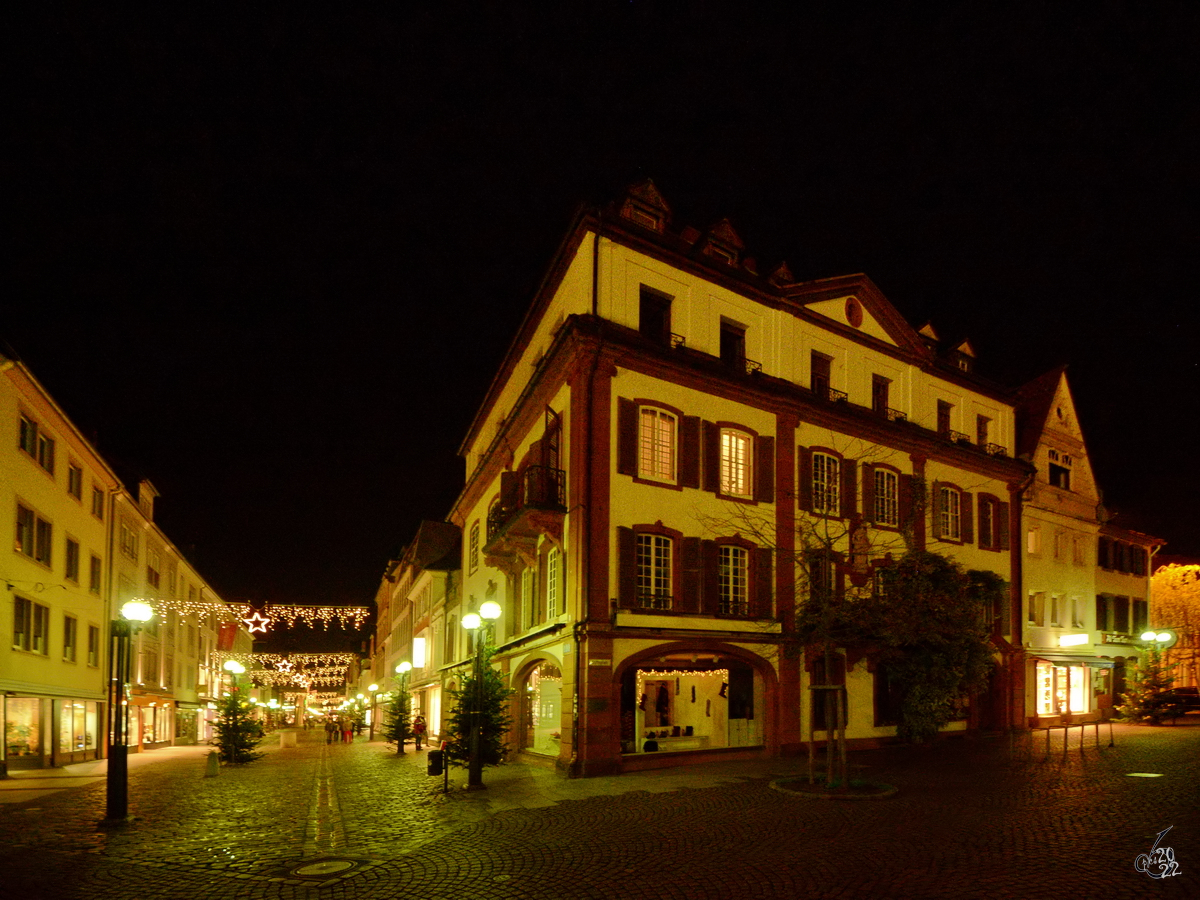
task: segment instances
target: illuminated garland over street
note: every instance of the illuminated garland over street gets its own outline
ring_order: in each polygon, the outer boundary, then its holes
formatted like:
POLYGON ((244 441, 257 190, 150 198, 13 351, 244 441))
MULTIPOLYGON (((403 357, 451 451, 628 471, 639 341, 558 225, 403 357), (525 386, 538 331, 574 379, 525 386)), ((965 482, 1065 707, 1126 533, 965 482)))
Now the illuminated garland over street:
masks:
POLYGON ((318 625, 327 630, 334 622, 345 628, 362 629, 369 621, 373 612, 369 607, 303 606, 280 604, 268 604, 260 609, 244 603, 227 604, 213 599, 187 599, 168 597, 147 599, 159 614, 170 610, 182 616, 195 616, 200 619, 211 615, 221 622, 236 621, 246 624, 251 632, 267 633, 271 624, 281 623, 293 628, 298 620, 312 628, 318 625))
POLYGON ((316 606, 302 606, 267 604, 263 609, 256 609, 246 603, 232 606, 243 621, 253 619, 258 624, 266 620, 266 624, 260 624, 250 627, 260 627, 265 632, 267 624, 283 622, 289 627, 293 627, 298 620, 311 627, 319 625, 327 630, 331 623, 335 622, 346 628, 360 629, 370 620, 372 609, 365 607, 316 606))

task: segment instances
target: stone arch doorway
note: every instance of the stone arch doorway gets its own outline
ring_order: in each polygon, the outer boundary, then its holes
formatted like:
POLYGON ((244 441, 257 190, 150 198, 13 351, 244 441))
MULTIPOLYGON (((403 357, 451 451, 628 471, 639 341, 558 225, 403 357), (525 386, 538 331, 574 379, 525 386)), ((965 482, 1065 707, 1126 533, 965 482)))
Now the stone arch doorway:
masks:
POLYGON ((709 642, 662 645, 648 649, 627 659, 615 674, 620 695, 620 744, 623 757, 669 752, 769 748, 776 743, 773 716, 777 695, 777 681, 773 668, 763 658, 738 648, 709 642))
POLYGON ((553 661, 543 659, 532 664, 524 673, 517 686, 518 698, 518 724, 517 733, 520 751, 556 757, 560 754, 563 703, 562 672, 553 661))

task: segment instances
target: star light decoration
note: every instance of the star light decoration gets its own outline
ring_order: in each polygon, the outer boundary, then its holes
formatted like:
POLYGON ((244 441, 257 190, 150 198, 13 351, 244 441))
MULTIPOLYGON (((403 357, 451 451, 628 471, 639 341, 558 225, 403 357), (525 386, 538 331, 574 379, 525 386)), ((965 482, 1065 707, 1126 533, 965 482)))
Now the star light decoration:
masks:
POLYGON ((248 617, 243 618, 242 621, 246 624, 248 631, 252 634, 256 632, 266 633, 272 621, 271 618, 263 615, 257 611, 248 617))
MULTIPOLYGON (((346 628, 361 629, 370 619, 373 610, 366 607, 319 606, 304 606, 268 604, 266 610, 273 621, 280 621, 293 628, 298 620, 311 627, 318 625, 327 630, 331 623, 337 623, 346 628)), ((247 604, 239 607, 243 616, 248 616, 255 610, 247 604)))

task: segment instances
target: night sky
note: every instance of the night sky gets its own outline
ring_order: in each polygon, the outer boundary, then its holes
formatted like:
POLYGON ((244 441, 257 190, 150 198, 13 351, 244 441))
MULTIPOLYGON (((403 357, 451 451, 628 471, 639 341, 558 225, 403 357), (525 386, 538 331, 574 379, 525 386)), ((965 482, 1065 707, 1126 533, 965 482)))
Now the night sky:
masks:
POLYGON ((936 4, 896 2, 875 13, 747 17, 738 3, 593 3, 523 13, 518 3, 429 4, 421 12, 301 11, 220 18, 168 3, 127 17, 107 9, 40 16, 9 35, 17 51, 5 150, 8 267, 0 302, 0 332, 97 446, 126 472, 158 486, 158 522, 227 600, 367 604, 388 559, 411 539, 420 518, 445 518, 465 475, 456 451, 578 202, 607 202, 632 182, 653 178, 682 223, 704 228, 727 215, 765 271, 784 258, 800 279, 866 272, 915 327, 930 319, 943 337, 971 337, 983 372, 1013 385, 1067 362, 1093 464, 1120 523, 1167 538, 1172 553, 1200 554, 1196 446, 1200 433, 1200 315, 1195 286, 1200 147, 1200 8, 1193 2, 936 4))

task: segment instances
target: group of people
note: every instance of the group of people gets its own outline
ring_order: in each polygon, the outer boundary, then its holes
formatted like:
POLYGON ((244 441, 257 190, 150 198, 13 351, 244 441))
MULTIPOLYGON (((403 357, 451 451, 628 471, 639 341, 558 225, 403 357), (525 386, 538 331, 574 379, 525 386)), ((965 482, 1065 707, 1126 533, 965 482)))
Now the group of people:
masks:
MULTIPOLYGON (((360 731, 362 726, 349 717, 335 717, 331 716, 326 718, 325 726, 326 738, 326 743, 331 744, 336 741, 344 743, 352 743, 356 729, 360 731)), ((412 732, 417 751, 421 749, 427 732, 427 725, 423 716, 417 714, 412 721, 412 732)))
POLYGON ((326 744, 332 744, 335 740, 345 743, 351 743, 354 735, 354 721, 348 717, 328 717, 325 723, 326 744))

